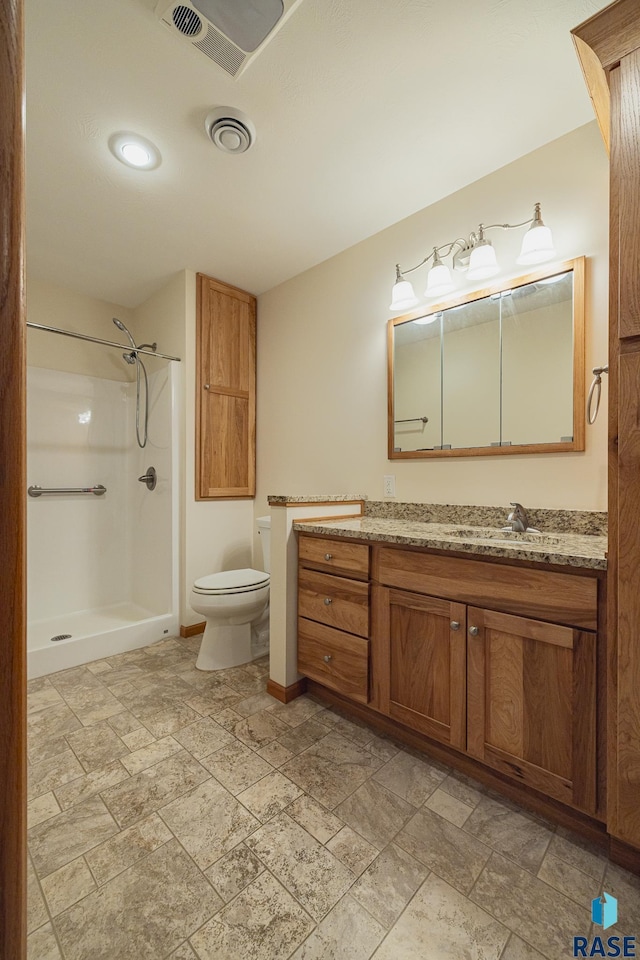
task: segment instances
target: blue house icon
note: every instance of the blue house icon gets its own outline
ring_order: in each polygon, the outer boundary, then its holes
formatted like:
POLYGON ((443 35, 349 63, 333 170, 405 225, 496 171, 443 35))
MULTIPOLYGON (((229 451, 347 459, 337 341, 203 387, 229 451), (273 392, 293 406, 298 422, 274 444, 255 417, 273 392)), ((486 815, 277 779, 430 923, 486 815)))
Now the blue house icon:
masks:
POLYGON ((601 926, 605 929, 609 928, 617 922, 617 899, 604 891, 602 899, 599 897, 592 900, 591 915, 593 922, 601 926))

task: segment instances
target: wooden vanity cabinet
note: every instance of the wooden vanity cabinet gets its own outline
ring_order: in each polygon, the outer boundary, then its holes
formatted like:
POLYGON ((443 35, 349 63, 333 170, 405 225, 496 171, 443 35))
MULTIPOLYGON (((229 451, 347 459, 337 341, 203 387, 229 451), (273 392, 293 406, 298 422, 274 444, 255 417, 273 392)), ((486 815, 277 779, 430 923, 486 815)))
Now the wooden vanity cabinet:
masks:
POLYGON ((303 535, 299 537, 298 611, 298 672, 360 703, 367 703, 369 698, 369 546, 303 535))
POLYGON ((565 626, 469 606, 467 615, 467 752, 491 767, 549 796, 590 813, 596 813, 596 634, 565 626))

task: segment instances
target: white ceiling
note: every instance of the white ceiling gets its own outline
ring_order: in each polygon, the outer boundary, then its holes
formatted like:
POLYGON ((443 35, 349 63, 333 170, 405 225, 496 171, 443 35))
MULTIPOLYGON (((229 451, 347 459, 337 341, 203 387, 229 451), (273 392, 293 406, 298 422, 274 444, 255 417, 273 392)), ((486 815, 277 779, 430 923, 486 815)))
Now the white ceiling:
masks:
POLYGON ((30 275, 131 307, 143 301, 175 272, 188 266, 258 294, 593 118, 592 110, 568 31, 604 4, 597 0, 304 0, 254 63, 235 82, 207 58, 172 36, 155 18, 153 0, 26 0, 27 124, 27 262, 30 275), (218 104, 245 110, 257 127, 257 142, 247 154, 235 157, 218 152, 204 134, 204 117, 218 104), (127 169, 108 152, 107 142, 112 132, 133 130, 155 142, 164 158, 158 170, 144 172, 127 169))

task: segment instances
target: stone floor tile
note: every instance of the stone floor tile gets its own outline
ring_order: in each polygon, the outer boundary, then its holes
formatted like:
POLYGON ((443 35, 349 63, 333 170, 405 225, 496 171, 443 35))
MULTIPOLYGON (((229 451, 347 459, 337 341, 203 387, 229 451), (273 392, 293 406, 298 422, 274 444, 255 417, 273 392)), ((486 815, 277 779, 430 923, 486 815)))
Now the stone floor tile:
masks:
POLYGON ((66 678, 63 683, 60 674, 53 675, 52 681, 64 698, 67 704, 84 726, 90 726, 124 711, 125 707, 101 682, 88 671, 84 670, 71 679, 71 671, 66 671, 66 678))
POLYGON ((60 868, 42 880, 42 888, 52 917, 54 917, 86 896, 96 888, 96 884, 84 858, 81 857, 60 868))
POLYGON ((385 763, 393 759, 400 751, 402 747, 389 738, 382 736, 376 736, 366 744, 366 749, 385 763))
POLYGON ((280 814, 246 839, 245 843, 296 898, 317 922, 329 911, 353 883, 353 875, 332 854, 285 814, 280 814))
POLYGON ((162 808, 159 812, 164 821, 199 867, 203 871, 239 843, 259 826, 259 821, 218 782, 211 779, 162 808))
POLYGON ((395 842, 407 852, 422 862, 439 876, 464 894, 468 894, 490 856, 491 849, 477 839, 426 808, 421 808, 397 836, 395 842))
POLYGON ((587 840, 559 826, 548 848, 550 853, 591 877, 598 882, 602 880, 607 862, 605 853, 587 840))
POLYGON ((182 728, 200 719, 200 714, 185 703, 178 701, 174 701, 169 706, 157 713, 145 718, 144 725, 155 738, 161 738, 174 734, 182 728))
POLYGON ((234 741, 202 760, 202 764, 209 772, 233 794, 237 795, 250 786, 270 773, 273 769, 267 761, 258 756, 248 747, 238 741, 234 741))
POLYGON ((502 955, 500 960, 544 960, 543 955, 522 940, 514 934, 512 934, 502 955))
POLYGON ((356 898, 368 911, 372 916, 386 928, 391 927, 428 874, 428 868, 395 844, 391 843, 379 855, 356 882, 350 891, 350 895, 356 898))
POLYGON ((439 789, 469 806, 474 807, 479 803, 483 796, 483 793, 479 784, 467 777, 459 773, 451 773, 439 784, 439 789))
POLYGON ((144 858, 164 844, 173 839, 173 835, 158 814, 154 813, 147 818, 119 833, 85 854, 85 859, 98 885, 102 885, 138 861, 144 858))
POLYGON ((493 853, 470 895, 470 899, 476 903, 528 943, 534 944, 548 960, 566 960, 568 949, 574 935, 589 933, 590 917, 588 906, 580 907, 571 900, 511 861, 497 853, 493 853))
POLYGON ((374 730, 370 726, 363 722, 348 718, 331 710, 327 710, 322 717, 322 722, 330 726, 335 732, 339 732, 341 735, 362 747, 370 743, 376 735, 374 730))
POLYGON ((269 675, 269 655, 266 656, 246 664, 244 667, 245 671, 251 676, 257 678, 267 680, 269 675))
POLYGON ((434 792, 427 800, 424 805, 429 809, 443 817, 445 819, 459 827, 463 826, 474 808, 444 791, 438 788, 434 792))
POLYGON ((278 738, 289 729, 283 722, 271 714, 270 710, 263 710, 238 722, 234 729, 234 735, 248 746, 256 750, 278 738))
POLYGON ((486 844, 534 873, 538 870, 553 836, 552 832, 544 826, 508 805, 488 797, 483 797, 465 823, 464 829, 486 844))
POLYGON ((272 875, 265 871, 214 917, 190 938, 200 960, 283 960, 288 957, 313 928, 311 919, 298 903, 277 881, 272 875))
POLYGON ((509 936, 509 930, 440 878, 431 874, 417 892, 375 955, 375 960, 428 960, 457 960, 464 958, 481 958, 485 960, 498 960, 509 936))
POLYGON ((27 716, 58 704, 64 704, 63 698, 47 678, 41 678, 43 682, 38 689, 28 693, 27 702, 27 716))
POLYGON ((111 717, 106 721, 111 727, 121 738, 137 730, 143 729, 141 722, 128 711, 124 711, 111 717))
POLYGON ((372 955, 387 932, 361 905, 346 894, 327 915, 294 954, 292 960, 368 960, 372 955))
POLYGON ((416 812, 414 807, 381 784, 372 779, 367 781, 335 808, 336 815, 358 832, 379 850, 383 849, 397 834, 416 812))
POLYGON ((415 807, 421 806, 436 789, 445 778, 446 774, 426 761, 413 756, 402 750, 374 774, 374 780, 381 784, 415 807))
POLYGON ((69 749, 65 736, 61 736, 53 739, 42 739, 35 737, 28 738, 28 751, 27 751, 29 763, 33 764, 55 757, 69 749))
POLYGON ((185 699, 186 704, 201 716, 211 716, 215 715, 226 708, 233 707, 243 698, 241 694, 230 687, 223 684, 209 689, 204 693, 193 695, 185 699))
POLYGON ((293 753, 284 746, 279 741, 275 740, 256 751, 258 755, 275 767, 280 767, 293 757, 293 753))
POLYGON ((28 834, 29 846, 35 868, 40 878, 43 878, 101 843, 118 832, 118 826, 100 797, 95 797, 76 805, 69 810, 38 825, 29 829, 28 834))
POLYGON ((134 752, 154 742, 155 738, 151 732, 145 727, 140 724, 139 728, 123 735, 122 740, 130 751, 134 752))
MULTIPOLYGON (((241 717, 246 718, 265 709, 274 708, 274 715, 278 716, 276 709, 278 702, 269 694, 265 692, 260 692, 252 695, 238 702, 234 705, 234 709, 241 717)), ((279 718, 284 720, 284 716, 279 718)))
POLYGON ((175 951, 170 954, 169 960, 199 960, 188 942, 185 942, 175 951))
POLYGON ((381 766, 382 762, 370 753, 335 732, 331 732, 327 736, 281 767, 281 771, 296 783, 306 792, 330 809, 336 806, 363 783, 381 766))
POLYGON ((159 848, 143 860, 123 872, 57 918, 56 927, 67 960, 158 960, 180 945, 222 906, 222 901, 177 842, 173 840, 159 848))
POLYGON ((27 956, 28 960, 62 960, 62 959, 51 923, 47 924, 29 935, 27 942, 27 956))
POLYGON ((223 670, 219 672, 221 677, 225 683, 242 695, 242 700, 254 694, 263 692, 265 688, 265 681, 252 676, 241 666, 223 670))
MULTIPOLYGON (((328 735, 331 728, 327 727, 321 720, 315 717, 311 718, 294 727, 290 727, 279 737, 277 742, 285 748, 293 755, 298 755, 328 735)), ((271 712, 275 715, 277 711, 273 710, 271 712)))
POLYGON ((269 820, 286 807, 302 793, 299 787, 286 777, 277 771, 273 771, 237 796, 238 800, 259 820, 263 823, 269 820))
POLYGON ((581 906, 590 903, 592 899, 600 893, 600 885, 595 882, 593 878, 555 856, 548 851, 537 873, 538 878, 572 899, 581 906))
POLYGON ((640 945, 640 878, 617 865, 609 862, 605 871, 604 884, 605 890, 619 899, 618 912, 620 923, 629 928, 634 927, 628 932, 635 932, 639 937, 640 945))
POLYGON ((236 724, 242 719, 238 713, 230 707, 226 707, 219 711, 213 712, 211 714, 219 725, 232 732, 235 728, 236 724))
POLYGON ((65 785, 56 788, 55 792, 62 809, 66 809, 101 792, 109 787, 113 786, 127 779, 129 775, 118 759, 104 767, 93 771, 78 778, 65 785))
POLYGON ((343 822, 336 816, 324 808, 319 802, 304 793, 287 808, 287 814, 322 844, 326 844, 343 826, 343 822))
POLYGON ((357 877, 361 874, 378 855, 378 849, 371 844, 348 826, 344 826, 326 845, 327 849, 357 877))
POLYGON ((29 858, 27 860, 27 932, 30 933, 47 923, 49 920, 49 916, 46 905, 35 871, 29 858))
POLYGON ((207 717, 198 720, 192 724, 182 728, 175 734, 175 738, 197 759, 205 757, 218 750, 227 744, 233 742, 233 735, 222 727, 213 719, 207 717))
POLYGON ((182 750, 182 746, 171 735, 155 741, 121 758, 121 762, 132 777, 151 766, 174 755, 182 750))
POLYGON ((71 750, 68 749, 58 755, 31 765, 28 770, 28 800, 31 800, 84 775, 84 769, 71 750))
POLYGON ((247 848, 245 844, 241 843, 222 857, 205 872, 207 877, 226 904, 266 869, 259 859, 247 848))
POLYGON ((87 669, 94 675, 99 677, 101 674, 108 673, 114 669, 106 660, 99 660, 86 664, 87 669))
POLYGON ((102 793, 103 799, 120 827, 125 828, 142 819, 209 778, 208 772, 192 757, 186 751, 182 750, 173 756, 146 769, 118 785, 109 788, 102 793))
POLYGON ((305 696, 301 696, 288 703, 272 703, 272 710, 275 715, 286 723, 289 727, 297 727, 302 723, 319 714, 323 713, 323 707, 318 703, 305 696))
POLYGON ((27 804, 27 825, 31 827, 47 820, 61 812, 60 806, 53 792, 49 792, 34 799, 27 804))

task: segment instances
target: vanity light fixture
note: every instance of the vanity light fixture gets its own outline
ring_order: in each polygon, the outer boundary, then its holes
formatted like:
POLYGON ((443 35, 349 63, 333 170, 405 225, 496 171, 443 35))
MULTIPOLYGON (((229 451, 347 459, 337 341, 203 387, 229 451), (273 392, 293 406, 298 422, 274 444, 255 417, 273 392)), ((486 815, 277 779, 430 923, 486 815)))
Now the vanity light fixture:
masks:
POLYGON ((396 280, 393 287, 390 307, 392 311, 408 310, 419 304, 412 285, 405 277, 425 264, 433 261, 428 273, 424 296, 428 298, 440 297, 452 291, 455 286, 451 270, 441 259, 451 256, 453 269, 467 271, 469 280, 483 280, 495 275, 501 270, 491 241, 485 237, 485 231, 496 228, 513 229, 529 225, 523 240, 521 250, 516 262, 520 265, 529 265, 542 263, 553 258, 555 253, 550 229, 542 221, 539 203, 535 203, 533 218, 516 224, 505 223, 486 225, 480 223, 477 232, 471 232, 467 239, 460 238, 440 246, 434 246, 433 251, 417 265, 404 271, 396 263, 396 280))
POLYGON ((125 165, 141 170, 150 170, 159 166, 161 161, 160 153, 156 146, 145 138, 137 134, 129 132, 122 132, 113 135, 109 140, 109 147, 114 156, 125 165))
POLYGON ((443 315, 441 311, 433 314, 426 315, 415 319, 412 323, 419 325, 425 325, 433 323, 436 321, 441 319, 443 315))

